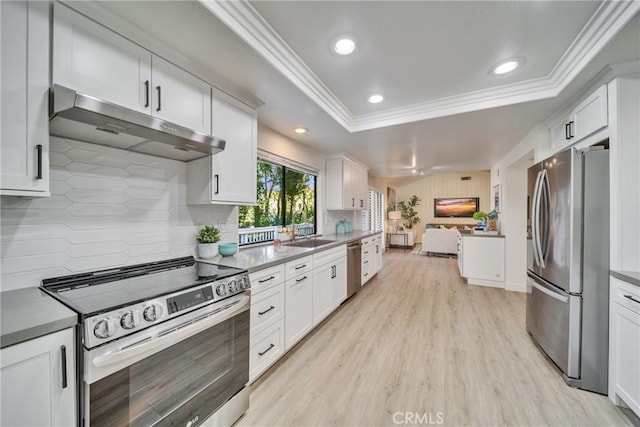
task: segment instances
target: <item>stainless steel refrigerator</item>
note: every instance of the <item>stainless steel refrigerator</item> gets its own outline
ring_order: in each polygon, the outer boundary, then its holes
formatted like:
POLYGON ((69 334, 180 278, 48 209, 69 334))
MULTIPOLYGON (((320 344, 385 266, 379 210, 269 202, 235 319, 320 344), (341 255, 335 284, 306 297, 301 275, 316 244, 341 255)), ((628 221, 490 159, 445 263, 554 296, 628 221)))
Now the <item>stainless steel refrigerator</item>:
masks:
POLYGON ((569 150, 560 153, 533 166, 528 171, 528 198, 530 206, 530 225, 528 235, 528 266, 526 328, 537 344, 560 369, 566 382, 572 386, 607 395, 608 357, 609 204, 609 151, 600 146, 583 151, 569 150))

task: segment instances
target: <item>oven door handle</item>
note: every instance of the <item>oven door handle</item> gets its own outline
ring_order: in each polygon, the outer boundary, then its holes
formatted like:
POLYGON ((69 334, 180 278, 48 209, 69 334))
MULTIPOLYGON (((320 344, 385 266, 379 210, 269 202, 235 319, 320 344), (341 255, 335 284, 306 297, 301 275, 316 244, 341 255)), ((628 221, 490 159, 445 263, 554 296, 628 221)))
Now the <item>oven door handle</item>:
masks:
POLYGON ((185 320, 184 323, 168 328, 170 330, 175 328, 174 332, 169 332, 163 335, 154 336, 151 340, 145 340, 133 345, 105 354, 97 356, 92 359, 92 364, 97 367, 103 367, 127 360, 133 357, 147 356, 156 353, 158 348, 166 348, 213 326, 231 318, 237 314, 247 310, 250 304, 250 296, 245 296, 233 305, 217 313, 200 320, 193 321, 185 320))

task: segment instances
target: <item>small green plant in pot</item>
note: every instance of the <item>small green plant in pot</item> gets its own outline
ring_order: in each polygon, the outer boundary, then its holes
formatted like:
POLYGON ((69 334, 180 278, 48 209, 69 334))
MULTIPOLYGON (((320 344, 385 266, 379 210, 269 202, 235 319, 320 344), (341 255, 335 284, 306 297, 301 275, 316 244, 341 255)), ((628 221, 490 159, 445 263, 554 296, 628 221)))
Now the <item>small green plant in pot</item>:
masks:
POLYGON ((218 229, 214 226, 205 226, 201 228, 196 236, 196 239, 198 243, 198 253, 200 258, 206 259, 215 257, 218 253, 218 243, 220 240, 220 233, 218 229))

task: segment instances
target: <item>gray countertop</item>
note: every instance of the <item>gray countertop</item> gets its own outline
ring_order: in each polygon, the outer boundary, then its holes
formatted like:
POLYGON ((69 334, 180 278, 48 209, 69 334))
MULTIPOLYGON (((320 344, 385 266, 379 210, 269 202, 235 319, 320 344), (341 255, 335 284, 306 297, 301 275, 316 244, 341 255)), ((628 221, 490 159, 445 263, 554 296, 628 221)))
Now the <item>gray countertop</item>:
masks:
POLYGON ((640 287, 640 272, 630 271, 613 271, 613 270, 609 273, 613 276, 619 279, 634 285, 640 287))
POLYGON ((505 236, 501 234, 497 234, 479 233, 474 233, 475 230, 457 230, 461 233, 460 234, 466 237, 468 236, 473 237, 485 237, 500 238, 504 238, 505 236))
POLYGON ((381 232, 364 232, 356 231, 352 233, 324 235, 318 238, 325 240, 335 240, 335 242, 324 245, 314 248, 307 248, 288 246, 285 243, 275 247, 272 243, 253 247, 241 248, 234 256, 224 257, 218 256, 214 258, 200 261, 209 262, 222 265, 239 268, 246 269, 251 273, 266 268, 321 251, 380 233, 381 232))
POLYGON ((36 287, 7 291, 0 293, 0 316, 1 324, 0 349, 26 341, 71 327, 77 324, 78 317, 76 313, 54 299, 36 287))

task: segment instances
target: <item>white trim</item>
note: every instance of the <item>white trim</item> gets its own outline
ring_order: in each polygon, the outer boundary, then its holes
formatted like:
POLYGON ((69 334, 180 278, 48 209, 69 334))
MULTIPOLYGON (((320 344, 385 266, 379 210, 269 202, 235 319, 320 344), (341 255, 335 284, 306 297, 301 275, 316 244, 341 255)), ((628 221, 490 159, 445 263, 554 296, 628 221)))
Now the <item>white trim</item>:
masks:
POLYGON ((518 292, 526 293, 527 291, 527 287, 526 283, 512 283, 506 282, 505 285, 504 289, 507 291, 518 292))
POLYGON ((434 100, 372 114, 354 116, 324 84, 278 34, 246 0, 234 1, 198 0, 212 13, 265 58, 302 91, 349 132, 355 132, 450 115, 555 97, 569 84, 640 9, 640 1, 606 1, 600 5, 585 26, 547 76, 515 84, 507 85, 434 100))
POLYGON ((283 166, 293 170, 318 177, 320 173, 320 170, 304 164, 261 149, 258 149, 257 158, 266 162, 277 164, 283 166))

